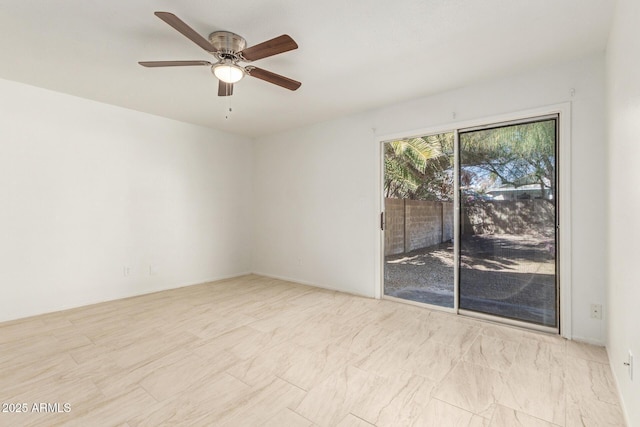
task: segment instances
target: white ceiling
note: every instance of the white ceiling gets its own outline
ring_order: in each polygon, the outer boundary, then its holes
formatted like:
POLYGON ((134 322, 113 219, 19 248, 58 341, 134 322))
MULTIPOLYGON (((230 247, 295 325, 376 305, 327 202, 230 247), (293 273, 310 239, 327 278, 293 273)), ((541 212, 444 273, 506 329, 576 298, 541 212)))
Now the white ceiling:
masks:
POLYGON ((605 49, 614 4, 613 0, 334 0, 313 1, 295 0, 243 0, 225 1, 203 0, 139 0, 117 1, 79 0, 0 0, 0 77, 179 120, 249 136, 263 135, 460 87, 487 78, 509 74, 554 61, 575 58, 605 49), (172 12, 205 37, 214 30, 228 30, 244 36, 249 46, 285 33, 293 37, 300 49, 254 62, 258 66, 303 82, 302 87, 294 93, 251 77, 236 84, 233 97, 217 97, 217 81, 206 67, 141 68, 137 60, 210 60, 214 58, 152 14, 156 11, 172 12), (229 107, 233 112, 225 119, 229 107))

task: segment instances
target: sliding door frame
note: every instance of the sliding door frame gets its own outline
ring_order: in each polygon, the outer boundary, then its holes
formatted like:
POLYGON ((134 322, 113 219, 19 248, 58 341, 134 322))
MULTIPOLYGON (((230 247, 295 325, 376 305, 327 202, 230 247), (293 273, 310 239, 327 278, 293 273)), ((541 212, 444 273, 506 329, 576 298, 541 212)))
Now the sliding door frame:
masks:
POLYGON ((381 217, 380 232, 380 249, 379 253, 381 257, 378 261, 379 265, 378 272, 380 276, 379 286, 376 290, 375 298, 380 299, 382 298, 412 305, 458 314, 459 305, 458 290, 458 282, 459 270, 457 267, 458 263, 459 241, 458 237, 460 225, 458 220, 453 221, 454 229, 454 246, 453 251, 454 255, 453 278, 454 284, 453 307, 449 307, 415 301, 387 295, 384 294, 384 267, 385 263, 384 248, 384 232, 386 217, 386 212, 384 212, 385 202, 385 198, 382 190, 384 187, 384 167, 385 145, 394 140, 403 139, 441 134, 452 133, 454 137, 454 166, 453 213, 454 219, 459 216, 459 172, 457 167, 458 135, 457 129, 453 128, 435 128, 439 130, 432 129, 422 133, 401 134, 405 136, 389 137, 382 137, 378 139, 380 164, 379 174, 380 172, 380 189, 379 193, 380 197, 380 213, 381 217))
MULTIPOLYGON (((454 224, 454 250, 455 256, 454 281, 454 307, 450 308, 410 301, 384 295, 384 232, 380 226, 377 231, 379 243, 375 259, 377 282, 374 294, 377 299, 383 298, 442 311, 471 316, 486 320, 495 321, 496 317, 473 312, 461 311, 458 306, 458 291, 459 221, 460 210, 459 199, 459 138, 458 131, 476 128, 491 127, 504 123, 534 119, 538 117, 558 115, 557 138, 557 152, 556 167, 558 171, 556 187, 558 195, 556 202, 558 228, 557 233, 557 258, 559 311, 558 315, 559 331, 553 328, 553 332, 571 340, 571 300, 572 296, 571 249, 571 106, 568 102, 511 113, 458 122, 416 130, 375 136, 378 152, 377 173, 378 177, 377 188, 377 202, 379 215, 384 216, 384 146, 388 141, 450 132, 454 133, 455 166, 454 171, 454 213, 456 220, 454 224)), ((550 328, 529 323, 500 318, 502 323, 548 332, 552 332, 550 328)))

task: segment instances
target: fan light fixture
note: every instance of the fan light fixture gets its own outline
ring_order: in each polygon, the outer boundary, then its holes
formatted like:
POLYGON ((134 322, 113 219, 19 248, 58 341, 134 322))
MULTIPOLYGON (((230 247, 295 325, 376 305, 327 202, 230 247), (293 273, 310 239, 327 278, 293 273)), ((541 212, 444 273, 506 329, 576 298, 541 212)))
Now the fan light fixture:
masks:
POLYGON ((246 75, 294 91, 301 86, 300 82, 251 65, 244 67, 237 64, 241 62, 251 62, 293 50, 298 48, 296 42, 289 36, 285 34, 252 46, 247 47, 246 40, 237 34, 227 31, 213 31, 206 39, 174 14, 167 12, 158 11, 153 13, 159 18, 216 59, 215 63, 205 60, 149 61, 140 61, 140 65, 146 67, 171 67, 194 66, 207 66, 218 81, 218 96, 232 96, 234 84, 242 79, 246 75))
POLYGON ((232 63, 221 63, 213 66, 212 69, 214 75, 220 80, 226 83, 231 84, 235 83, 239 81, 244 77, 245 73, 244 69, 242 67, 232 63))

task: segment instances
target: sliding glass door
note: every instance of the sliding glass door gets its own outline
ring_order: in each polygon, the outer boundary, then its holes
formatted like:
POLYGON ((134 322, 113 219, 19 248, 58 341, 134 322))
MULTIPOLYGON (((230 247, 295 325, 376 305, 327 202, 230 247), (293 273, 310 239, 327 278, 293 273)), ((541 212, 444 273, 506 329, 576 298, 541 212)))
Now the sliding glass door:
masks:
POLYGON ((454 295, 454 256, 453 243, 455 219, 454 214, 454 133, 451 132, 392 141, 384 143, 384 199, 386 227, 384 233, 384 291, 385 295, 438 306, 453 308, 455 300, 454 295))
POLYGON ((459 132, 460 233, 459 268, 459 309, 466 310, 553 327, 557 326, 558 296, 556 282, 556 152, 557 118, 551 117, 528 122, 459 132))
POLYGON ((381 222, 384 230, 384 295, 447 308, 466 314, 514 320, 557 330, 559 301, 557 273, 557 143, 558 115, 530 119, 384 142, 384 216, 381 222))

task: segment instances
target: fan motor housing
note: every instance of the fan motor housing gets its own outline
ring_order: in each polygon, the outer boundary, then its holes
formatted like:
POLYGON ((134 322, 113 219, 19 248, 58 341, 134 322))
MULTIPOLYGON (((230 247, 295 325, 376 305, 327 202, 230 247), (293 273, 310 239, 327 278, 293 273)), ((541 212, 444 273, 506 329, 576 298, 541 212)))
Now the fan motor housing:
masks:
POLYGON ((209 41, 219 52, 228 53, 236 53, 241 51, 245 49, 246 45, 246 40, 242 37, 234 33, 226 31, 218 31, 212 32, 209 36, 209 41))

